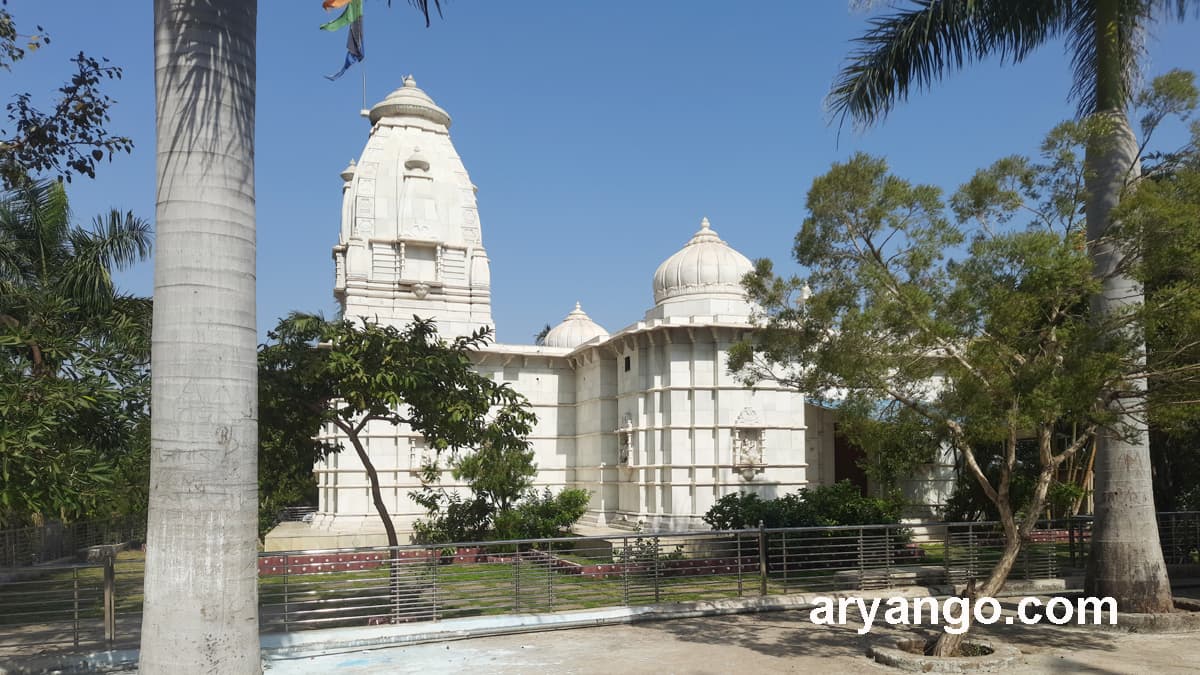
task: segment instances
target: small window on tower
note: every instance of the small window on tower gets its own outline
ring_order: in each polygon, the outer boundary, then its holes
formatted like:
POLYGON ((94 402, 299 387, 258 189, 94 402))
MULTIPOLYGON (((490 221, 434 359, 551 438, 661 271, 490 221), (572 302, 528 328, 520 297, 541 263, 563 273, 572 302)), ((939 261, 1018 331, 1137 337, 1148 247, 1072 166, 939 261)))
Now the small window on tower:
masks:
POLYGON ((630 371, 631 367, 631 358, 628 356, 624 356, 624 371, 626 372, 630 371))

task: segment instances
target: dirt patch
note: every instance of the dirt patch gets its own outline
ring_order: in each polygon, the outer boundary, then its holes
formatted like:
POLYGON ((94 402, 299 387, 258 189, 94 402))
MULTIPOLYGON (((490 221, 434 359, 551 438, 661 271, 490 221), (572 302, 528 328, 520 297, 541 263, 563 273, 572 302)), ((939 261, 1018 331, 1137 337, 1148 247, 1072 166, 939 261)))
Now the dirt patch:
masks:
POLYGON ((1021 657, 1021 652, 1014 647, 993 641, 974 638, 969 638, 962 643, 959 656, 941 657, 931 655, 937 639, 911 638, 885 640, 870 648, 869 653, 878 663, 911 672, 967 673, 972 672, 987 672, 1006 669, 1016 664, 1021 657))
MULTIPOLYGON (((896 646, 903 651, 916 655, 933 656, 938 639, 914 639, 897 641, 896 646)), ((989 646, 983 643, 967 641, 961 644, 958 653, 952 656, 957 657, 973 657, 986 656, 991 654, 995 651, 989 646)))

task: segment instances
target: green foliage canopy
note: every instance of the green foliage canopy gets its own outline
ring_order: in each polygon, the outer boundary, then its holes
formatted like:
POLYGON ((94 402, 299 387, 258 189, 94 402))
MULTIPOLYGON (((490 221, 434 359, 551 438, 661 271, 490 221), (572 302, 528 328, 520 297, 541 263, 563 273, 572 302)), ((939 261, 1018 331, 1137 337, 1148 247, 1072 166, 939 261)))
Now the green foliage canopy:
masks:
MULTIPOLYGON (((499 453, 529 453, 527 437, 536 419, 524 397, 505 384, 498 383, 473 371, 470 353, 490 341, 490 328, 446 342, 439 338, 433 321, 416 318, 403 329, 369 322, 327 321, 317 316, 293 313, 272 334, 275 343, 260 348, 260 368, 264 377, 262 407, 269 413, 260 420, 261 453, 270 453, 264 464, 283 463, 293 467, 292 475, 312 466, 310 460, 341 448, 309 441, 323 425, 332 425, 344 434, 368 472, 373 498, 392 546, 398 545, 395 530, 382 499, 378 478, 365 445, 364 433, 370 424, 405 425, 424 436, 428 445, 440 453, 454 454, 464 449, 477 448, 499 453)), ((273 482, 273 476, 260 474, 260 484, 273 482)), ((268 485, 268 495, 277 489, 268 485)), ((497 491, 498 498, 509 498, 497 491)))
MULTIPOLYGON (((17 187, 38 175, 49 173, 68 182, 77 174, 95 178, 96 164, 107 156, 110 161, 119 152, 131 152, 133 145, 131 138, 111 134, 105 127, 110 120, 109 110, 115 102, 101 90, 104 81, 122 78, 122 70, 108 62, 79 52, 71 61, 76 70, 59 90, 59 96, 49 111, 40 111, 30 93, 17 93, 7 105, 7 123, 0 131, 0 182, 6 190, 17 187)), ((6 7, 0 7, 0 69, 9 70, 17 63, 50 42, 50 36, 38 25, 36 33, 25 35, 18 32, 15 22, 6 7)))
MULTIPOLYGON (((1081 215, 1084 180, 1080 157, 1088 138, 1098 133, 1091 122, 1061 124, 1047 138, 1040 161, 1010 156, 979 172, 946 202, 937 187, 913 184, 888 172, 885 161, 859 154, 814 181, 807 200, 809 214, 795 240, 794 256, 810 272, 806 279, 777 277, 769 260, 760 260, 745 283, 751 297, 763 307, 765 329, 733 350, 730 365, 751 382, 769 378, 836 405, 851 430, 865 438, 887 436, 897 424, 926 439, 952 446, 1016 535, 1015 513, 1025 513, 1022 531, 1033 525, 1059 466, 1080 448, 1097 428, 1118 423, 1109 402, 1120 398, 1127 379, 1148 374, 1160 392, 1195 385, 1195 366, 1165 342, 1187 348, 1200 331, 1200 314, 1182 311, 1200 300, 1194 279, 1190 278, 1169 295, 1098 318, 1087 301, 1100 287, 1083 241, 1081 215), (1039 480, 1024 505, 1009 502, 1019 438, 1035 438, 1039 480), (1135 327, 1170 324, 1173 335, 1154 338, 1158 348, 1147 363, 1135 327), (1065 442, 1056 431, 1062 425, 1075 425, 1080 434, 1065 442)), ((1138 242, 1147 240, 1137 224, 1146 221, 1131 216, 1119 236, 1138 242)))
POLYGON ((64 187, 56 181, 28 182, 0 197, 0 452, 0 524, 22 524, 45 516, 72 520, 144 509, 148 479, 150 300, 121 293, 113 285, 111 274, 149 256, 151 242, 150 225, 128 213, 113 212, 94 220, 90 228, 73 226, 64 187))
POLYGON ((808 487, 775 499, 761 499, 757 494, 740 492, 726 495, 718 500, 702 518, 715 530, 729 530, 755 528, 761 524, 768 528, 801 527, 828 527, 846 525, 869 525, 899 522, 901 502, 895 499, 863 496, 857 486, 846 480, 833 485, 808 487))

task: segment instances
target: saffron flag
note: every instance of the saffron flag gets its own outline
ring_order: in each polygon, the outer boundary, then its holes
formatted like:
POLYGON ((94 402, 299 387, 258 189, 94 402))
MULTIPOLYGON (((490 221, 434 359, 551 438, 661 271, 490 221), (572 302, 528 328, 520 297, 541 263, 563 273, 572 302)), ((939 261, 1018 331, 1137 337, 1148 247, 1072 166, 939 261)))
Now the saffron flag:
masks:
POLYGON ((339 8, 344 6, 352 0, 324 0, 322 6, 326 11, 333 9, 339 8))
POLYGON ((343 66, 336 74, 325 77, 334 81, 344 74, 349 67, 365 58, 365 54, 363 42, 362 0, 325 0, 324 6, 328 8, 334 8, 345 5, 346 9, 335 19, 322 25, 320 29, 328 31, 336 31, 349 25, 349 32, 347 42, 347 55, 343 66))

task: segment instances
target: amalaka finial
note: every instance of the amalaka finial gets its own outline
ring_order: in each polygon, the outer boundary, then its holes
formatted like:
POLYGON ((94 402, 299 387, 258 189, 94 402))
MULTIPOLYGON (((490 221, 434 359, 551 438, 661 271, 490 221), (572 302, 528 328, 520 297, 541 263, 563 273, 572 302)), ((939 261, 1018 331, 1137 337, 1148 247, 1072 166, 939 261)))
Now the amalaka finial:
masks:
POLYGON ((707 217, 702 217, 701 228, 703 230, 710 230, 710 223, 707 217))

